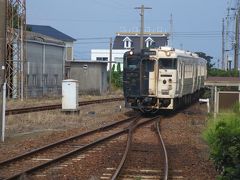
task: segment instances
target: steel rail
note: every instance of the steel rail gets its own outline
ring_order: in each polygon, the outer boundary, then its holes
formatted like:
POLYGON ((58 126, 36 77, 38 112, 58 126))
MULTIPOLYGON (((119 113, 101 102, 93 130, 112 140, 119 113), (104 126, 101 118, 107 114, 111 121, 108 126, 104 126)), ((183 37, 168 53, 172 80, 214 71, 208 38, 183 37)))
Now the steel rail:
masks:
POLYGON ((10 163, 14 161, 16 161, 31 155, 35 153, 37 153, 44 150, 51 148, 60 144, 65 143, 68 141, 71 141, 75 139, 80 138, 93 134, 97 132, 106 130, 115 126, 120 125, 127 122, 139 117, 139 115, 137 116, 131 117, 123 120, 121 121, 115 122, 99 128, 75 135, 70 137, 44 146, 33 150, 25 153, 18 156, 16 156, 10 159, 0 162, 0 167, 10 163))
POLYGON ((7 178, 5 179, 7 180, 11 180, 20 178, 22 175, 26 175, 28 174, 46 167, 52 164, 64 159, 77 153, 79 153, 98 144, 111 139, 115 137, 117 137, 127 132, 127 129, 125 129, 117 132, 106 137, 102 138, 98 140, 88 144, 84 146, 67 153, 49 161, 45 163, 43 163, 39 165, 28 169, 24 171, 7 178))
POLYGON ((162 137, 160 129, 160 121, 158 121, 157 124, 157 128, 158 136, 164 152, 165 163, 164 176, 164 180, 167 180, 168 178, 168 160, 167 151, 162 137))
POLYGON ((111 179, 114 180, 116 180, 119 176, 122 170, 127 159, 127 156, 129 152, 129 150, 131 146, 133 131, 134 133, 135 129, 140 127, 153 121, 154 120, 158 119, 161 116, 157 116, 157 117, 152 118, 139 123, 140 124, 134 124, 128 128, 128 138, 127 143, 124 154, 114 174, 111 179))
POLYGON ((127 146, 126 146, 124 154, 119 165, 117 169, 112 177, 112 180, 115 180, 118 176, 119 175, 126 160, 132 141, 132 138, 134 127, 130 128, 132 129, 128 129, 128 133, 127 146))
MULTIPOLYGON (((57 104, 53 105, 46 105, 42 106, 28 107, 22 108, 10 109, 6 110, 6 115, 11 115, 27 113, 31 112, 35 112, 49 110, 60 109, 62 106, 62 104, 57 104)), ((87 101, 83 101, 78 103, 79 106, 81 106, 93 104, 104 103, 108 102, 119 101, 123 100, 123 98, 112 98, 110 99, 103 99, 87 101)))
MULTIPOLYGON (((10 180, 17 179, 21 178, 21 176, 29 174, 34 172, 35 171, 42 169, 52 164, 69 157, 70 156, 75 155, 73 154, 79 153, 98 144, 111 139, 115 137, 117 137, 121 135, 126 133, 128 130, 128 128, 126 128, 124 129, 119 131, 106 137, 101 138, 97 140, 82 147, 78 148, 74 150, 59 156, 47 162, 43 163, 39 165, 28 169, 14 175, 5 179, 6 180, 10 180)), ((135 118, 135 121, 141 117, 140 115, 135 117, 130 118, 127 119, 133 119, 135 118)), ((131 124, 130 125, 131 127, 131 124)))

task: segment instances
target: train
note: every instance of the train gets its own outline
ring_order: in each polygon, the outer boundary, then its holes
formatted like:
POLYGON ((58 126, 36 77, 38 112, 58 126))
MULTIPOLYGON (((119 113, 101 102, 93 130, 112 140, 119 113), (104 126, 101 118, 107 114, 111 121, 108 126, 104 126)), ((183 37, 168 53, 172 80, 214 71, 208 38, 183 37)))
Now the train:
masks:
POLYGON ((140 111, 144 113, 154 113, 160 110, 174 110, 184 105, 188 105, 199 98, 204 88, 204 82, 207 76, 207 61, 194 53, 165 46, 151 49, 145 49, 138 52, 131 50, 127 51, 124 55, 123 66, 123 87, 125 103, 125 107, 140 111))

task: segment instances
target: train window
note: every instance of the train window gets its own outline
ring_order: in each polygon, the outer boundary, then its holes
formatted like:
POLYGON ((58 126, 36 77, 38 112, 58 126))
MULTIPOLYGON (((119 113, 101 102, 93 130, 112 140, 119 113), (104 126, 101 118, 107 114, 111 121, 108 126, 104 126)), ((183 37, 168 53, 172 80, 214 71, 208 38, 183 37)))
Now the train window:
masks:
POLYGON ((160 58, 159 60, 160 68, 167 69, 176 69, 177 67, 177 59, 169 58, 160 58))
POLYGON ((136 69, 138 66, 139 60, 137 59, 132 60, 134 59, 128 59, 127 63, 127 67, 130 69, 136 69))

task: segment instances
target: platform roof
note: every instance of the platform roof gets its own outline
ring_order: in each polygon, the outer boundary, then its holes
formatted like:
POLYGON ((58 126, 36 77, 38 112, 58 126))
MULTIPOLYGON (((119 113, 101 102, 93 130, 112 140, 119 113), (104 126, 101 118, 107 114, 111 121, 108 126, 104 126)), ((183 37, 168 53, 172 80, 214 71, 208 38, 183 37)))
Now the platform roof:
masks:
POLYGON ((240 86, 240 77, 208 77, 204 83, 205 86, 240 86))

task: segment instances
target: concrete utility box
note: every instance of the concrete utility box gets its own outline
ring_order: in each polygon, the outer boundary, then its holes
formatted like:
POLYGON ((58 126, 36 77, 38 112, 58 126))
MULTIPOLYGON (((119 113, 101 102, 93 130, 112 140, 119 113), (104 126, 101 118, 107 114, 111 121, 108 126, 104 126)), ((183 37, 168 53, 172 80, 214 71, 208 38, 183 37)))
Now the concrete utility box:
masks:
POLYGON ((78 111, 78 81, 76 80, 71 79, 67 79, 62 81, 62 110, 65 111, 78 111))

